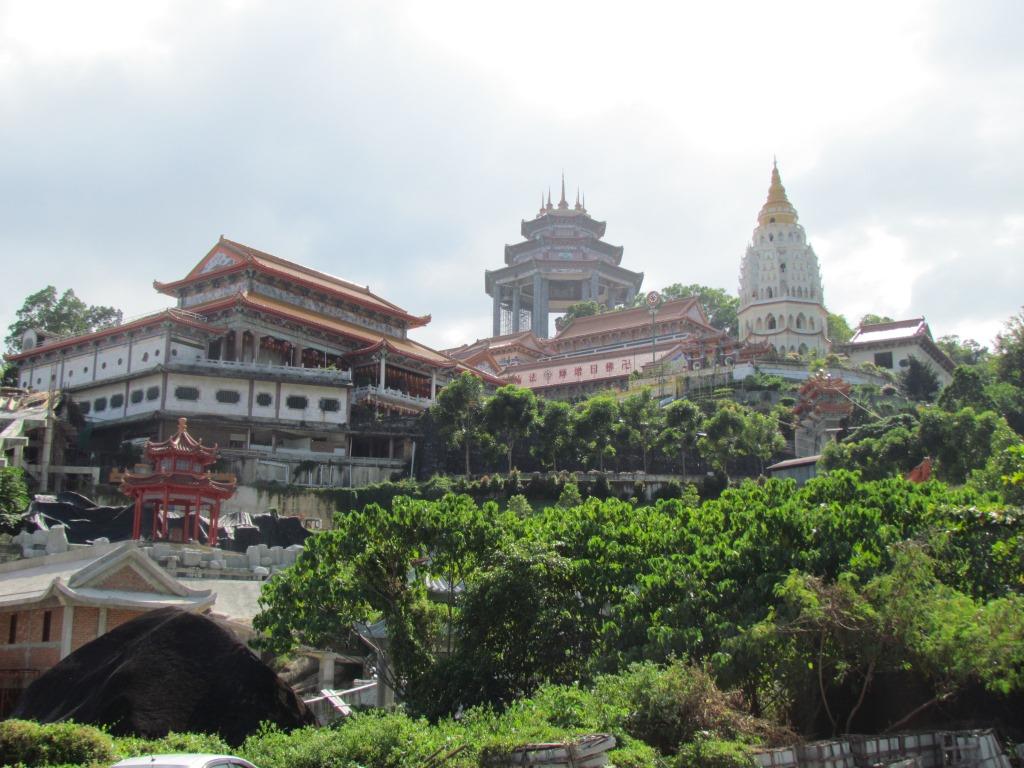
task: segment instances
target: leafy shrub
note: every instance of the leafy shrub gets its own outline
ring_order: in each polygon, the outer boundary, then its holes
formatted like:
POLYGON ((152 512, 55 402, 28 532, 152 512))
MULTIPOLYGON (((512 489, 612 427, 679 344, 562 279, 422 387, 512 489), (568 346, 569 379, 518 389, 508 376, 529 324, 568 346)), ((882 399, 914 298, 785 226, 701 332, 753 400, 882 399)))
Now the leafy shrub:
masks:
POLYGON ((582 502, 582 498, 578 486, 574 483, 566 483, 558 499, 557 506, 567 509, 579 506, 582 502))
POLYGON ((58 766, 62 764, 77 765, 112 761, 115 756, 111 737, 96 728, 72 723, 60 723, 44 725, 22 720, 7 720, 0 723, 0 764, 7 765, 22 763, 28 766, 58 766))
POLYGON ((673 768, 752 768, 757 765, 748 747, 741 743, 714 739, 699 739, 693 742, 681 745, 673 768))
POLYGON ((228 744, 215 734, 187 733, 170 732, 166 736, 156 739, 150 739, 129 736, 116 738, 114 742, 115 752, 122 758, 134 757, 149 754, 188 753, 230 753, 231 749, 228 744))

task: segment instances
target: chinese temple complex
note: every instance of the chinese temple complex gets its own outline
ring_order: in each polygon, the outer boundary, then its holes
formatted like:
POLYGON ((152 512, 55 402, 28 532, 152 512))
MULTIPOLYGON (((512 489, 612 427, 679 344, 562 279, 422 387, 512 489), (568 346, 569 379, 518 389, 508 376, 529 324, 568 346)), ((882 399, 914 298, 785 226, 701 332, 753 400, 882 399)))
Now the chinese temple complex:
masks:
POLYGON ((575 318, 563 326, 552 339, 539 339, 530 332, 482 340, 447 351, 449 355, 470 365, 503 376, 513 383, 532 389, 549 398, 572 399, 605 389, 626 389, 630 376, 656 365, 670 365, 687 370, 729 366, 738 361, 743 350, 735 339, 710 325, 698 300, 692 297, 663 302, 653 314, 648 307, 622 309, 592 316, 575 318))
POLYGON ((180 417, 176 433, 163 442, 146 442, 144 453, 150 463, 148 470, 127 472, 122 475, 121 488, 123 494, 134 500, 132 539, 141 539, 144 506, 152 505, 151 540, 173 540, 186 543, 200 540, 203 508, 207 511, 206 545, 216 546, 218 542, 218 526, 221 502, 232 497, 237 482, 233 475, 212 475, 208 468, 218 460, 217 446, 205 446, 188 433, 186 417, 180 417), (181 527, 172 536, 170 514, 172 506, 181 509, 181 527))
POLYGON ((583 301, 594 301, 604 308, 631 304, 642 283, 643 273, 633 272, 620 266, 624 248, 603 242, 606 224, 592 219, 578 195, 574 207, 567 202, 563 177, 559 202, 553 206, 550 193, 534 218, 521 223, 522 242, 505 246, 505 267, 485 273, 485 291, 492 297, 493 315, 493 336, 515 335, 528 330, 541 339, 549 337, 549 312, 564 312, 570 305, 583 301))
MULTIPOLYGON (((24 335, 22 352, 8 357, 18 368, 19 385, 25 389, 66 391, 86 419, 96 451, 113 455, 125 441, 140 446, 175 436, 179 417, 188 416, 190 431, 207 445, 220 444, 222 458, 244 485, 262 481, 332 486, 373 483, 409 468, 417 435, 411 419, 430 406, 439 389, 468 366, 410 338, 409 332, 428 324, 430 315, 415 315, 361 286, 221 237, 182 279, 153 283, 156 290, 176 299, 176 306, 86 334, 58 338, 35 330, 24 335)), ((490 388, 505 382, 477 371, 490 388)))

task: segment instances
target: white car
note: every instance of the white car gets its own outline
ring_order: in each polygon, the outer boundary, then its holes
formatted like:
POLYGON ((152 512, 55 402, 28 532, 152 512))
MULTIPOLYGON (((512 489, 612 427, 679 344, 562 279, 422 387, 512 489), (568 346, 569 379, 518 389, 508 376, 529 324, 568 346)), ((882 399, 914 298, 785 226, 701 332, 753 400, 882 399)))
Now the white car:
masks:
POLYGON ((143 767, 152 768, 257 768, 252 763, 240 758, 226 755, 204 754, 165 754, 130 758, 117 763, 110 768, 139 768, 143 767))

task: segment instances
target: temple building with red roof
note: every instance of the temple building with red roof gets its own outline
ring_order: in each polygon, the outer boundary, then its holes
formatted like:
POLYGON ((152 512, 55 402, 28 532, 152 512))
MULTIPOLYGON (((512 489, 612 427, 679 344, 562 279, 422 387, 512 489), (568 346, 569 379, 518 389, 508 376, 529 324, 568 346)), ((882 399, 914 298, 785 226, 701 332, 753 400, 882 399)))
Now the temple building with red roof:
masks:
POLYGON ((630 377, 656 366, 670 366, 677 371, 698 371, 704 368, 718 367, 724 370, 740 360, 749 351, 726 333, 711 326, 698 299, 692 297, 661 302, 653 315, 647 306, 615 310, 596 315, 576 318, 563 325, 552 339, 539 339, 531 331, 481 340, 446 351, 448 355, 467 364, 499 375, 511 382, 529 388, 546 397, 557 399, 576 399, 606 389, 626 390, 630 377))
MULTIPOLYGON (((220 444, 223 460, 246 485, 260 480, 314 485, 357 485, 384 479, 409 465, 415 439, 409 417, 423 412, 450 378, 471 367, 410 338, 409 332, 430 322, 430 315, 416 315, 361 286, 222 237, 182 279, 154 283, 154 289, 175 299, 176 306, 86 334, 60 338, 34 331, 25 334, 22 351, 7 358, 17 365, 19 385, 30 390, 65 390, 86 417, 94 447, 111 455, 124 442, 164 441, 174 434, 179 417, 188 417, 191 430, 207 444, 220 444)), ((484 371, 476 371, 492 388, 504 382, 484 371)))

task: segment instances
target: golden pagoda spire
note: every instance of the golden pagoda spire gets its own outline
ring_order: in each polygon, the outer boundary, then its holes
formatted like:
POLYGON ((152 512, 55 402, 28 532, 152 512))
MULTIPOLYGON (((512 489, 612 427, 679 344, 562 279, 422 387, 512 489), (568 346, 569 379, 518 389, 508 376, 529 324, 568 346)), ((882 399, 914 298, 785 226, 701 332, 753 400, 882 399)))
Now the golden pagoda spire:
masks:
POLYGON ((797 212, 788 199, 777 165, 777 161, 773 156, 773 165, 770 186, 767 199, 758 216, 758 221, 761 226, 773 223, 797 223, 797 212))
POLYGON ((568 208, 568 204, 565 195, 565 191, 564 170, 561 176, 561 192, 560 201, 558 205, 558 208, 563 210, 568 208))

